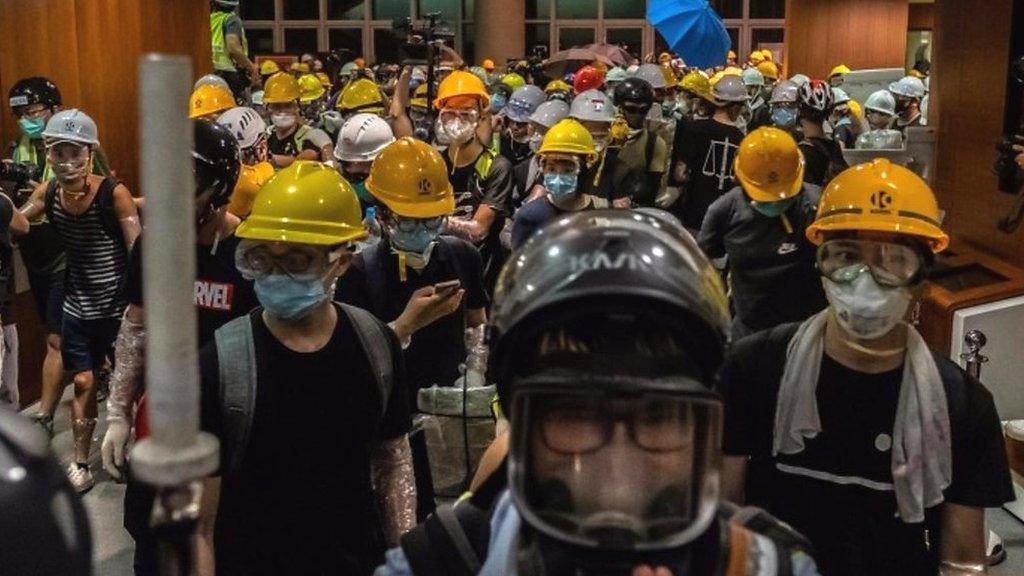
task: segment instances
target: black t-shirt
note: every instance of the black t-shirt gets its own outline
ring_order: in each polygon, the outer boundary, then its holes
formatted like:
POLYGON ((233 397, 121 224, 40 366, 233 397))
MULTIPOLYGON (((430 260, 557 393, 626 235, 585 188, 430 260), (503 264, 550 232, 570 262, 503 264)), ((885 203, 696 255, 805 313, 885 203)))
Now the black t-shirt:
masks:
MULTIPOLYGON (((237 475, 223 478, 215 537, 218 574, 294 574, 298 575, 369 574, 383 559, 385 541, 370 478, 370 451, 379 441, 396 438, 410 431, 411 423, 401 366, 401 349, 392 333, 389 341, 396 363, 395 384, 382 420, 380 393, 357 335, 340 309, 334 335, 321 350, 304 354, 287 348, 272 335, 262 319, 262 308, 251 312, 259 379, 248 446, 237 475)), ((216 344, 210 341, 200 355, 202 390, 202 428, 223 438, 223 422, 216 344)))
MULTIPOLYGON (((492 285, 503 262, 504 255, 499 239, 499 235, 505 224, 505 219, 510 216, 512 208, 513 185, 512 166, 506 158, 500 155, 494 156, 485 177, 481 178, 477 173, 476 166, 479 157, 466 166, 454 168, 449 152, 443 155, 449 174, 449 179, 453 186, 456 202, 454 216, 471 220, 481 204, 488 206, 496 212, 496 217, 485 239, 477 245, 483 261, 486 281, 486 285, 492 285)), ((481 155, 490 153, 485 149, 481 155)))
POLYGON ((295 131, 283 139, 278 137, 276 130, 270 130, 267 140, 268 148, 271 154, 296 157, 302 152, 306 150, 311 150, 317 153, 319 158, 319 149, 313 141, 307 138, 301 139, 301 149, 296 143, 295 131))
MULTIPOLYGON (((825 355, 816 391, 822 429, 816 438, 805 440, 805 451, 792 455, 772 456, 775 407, 788 344, 799 325, 790 324, 742 339, 735 345, 724 366, 720 387, 725 403, 724 454, 750 456, 746 486, 747 503, 764 508, 808 537, 813 543, 820 572, 838 576, 871 574, 936 575, 941 531, 941 505, 926 510, 925 523, 907 524, 898 518, 891 469, 891 443, 903 368, 880 374, 864 374, 847 368, 825 355)), ((952 483, 945 491, 945 502, 974 507, 994 507, 1014 499, 999 420, 989 391, 945 358, 935 356, 949 405, 952 449, 952 483)))
MULTIPOLYGON (((253 283, 243 278, 236 268, 234 257, 240 239, 233 235, 218 242, 216 253, 211 254, 211 245, 196 245, 197 269, 194 300, 198 311, 199 345, 202 346, 213 339, 214 332, 225 323, 250 311, 259 304, 253 289, 253 283)), ((139 306, 143 305, 141 238, 135 244, 130 256, 125 284, 125 296, 128 302, 139 306)))
POLYGON ((832 136, 834 140, 847 149, 853 149, 857 138, 857 134, 854 134, 852 125, 849 123, 844 123, 834 128, 832 136))
POLYGON ((352 265, 339 280, 336 292, 336 300, 372 311, 381 321, 390 322, 400 316, 415 290, 441 282, 459 279, 465 292, 462 309, 440 319, 416 332, 404 352, 406 374, 411 406, 415 406, 415 391, 435 384, 443 386, 451 385, 459 375, 458 365, 466 361, 464 309, 482 309, 488 307, 488 297, 484 287, 481 257, 470 243, 446 235, 435 247, 427 266, 420 273, 408 267, 406 283, 401 281, 398 274, 398 258, 384 245, 371 248, 356 256, 352 265), (370 262, 376 267, 376 271, 367 271, 367 254, 372 255, 370 262))
MULTIPOLYGON (((545 195, 527 203, 516 213, 511 238, 512 249, 517 249, 534 235, 537 230, 547 223, 561 215, 570 212, 554 205, 545 195)), ((591 210, 595 208, 593 200, 580 211, 591 210)))
POLYGON ((728 255, 736 319, 747 329, 734 332, 743 335, 789 322, 800 321, 825 308, 827 304, 819 276, 815 268, 816 247, 809 242, 804 233, 808 225, 814 220, 820 195, 820 188, 805 184, 801 193, 785 213, 792 231, 787 231, 782 219, 764 216, 752 208, 750 201, 741 187, 737 186, 714 202, 707 211, 698 239, 699 246, 713 259, 728 255))
POLYGON ((687 126, 678 159, 686 163, 688 174, 688 179, 680 198, 671 210, 680 218, 685 226, 692 229, 699 229, 709 206, 718 198, 733 187, 733 164, 738 147, 744 136, 737 127, 708 118, 694 121, 687 126))
POLYGON ((807 137, 799 145, 805 159, 805 166, 804 181, 817 186, 823 187, 848 166, 842 154, 842 150, 837 142, 831 139, 815 137, 807 137))
POLYGON ((499 137, 500 155, 506 158, 513 166, 529 158, 533 155, 528 143, 518 143, 513 141, 506 131, 499 137))

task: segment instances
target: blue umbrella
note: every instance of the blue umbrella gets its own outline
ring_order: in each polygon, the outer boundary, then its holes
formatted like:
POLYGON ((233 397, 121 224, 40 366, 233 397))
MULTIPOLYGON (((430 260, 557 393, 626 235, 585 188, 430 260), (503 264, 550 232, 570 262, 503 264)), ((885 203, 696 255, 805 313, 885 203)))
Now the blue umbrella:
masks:
POLYGON ((731 40, 720 17, 706 0, 647 0, 647 18, 669 45, 671 49, 683 58, 687 65, 703 68, 708 68, 726 64, 727 53, 731 46, 731 40))

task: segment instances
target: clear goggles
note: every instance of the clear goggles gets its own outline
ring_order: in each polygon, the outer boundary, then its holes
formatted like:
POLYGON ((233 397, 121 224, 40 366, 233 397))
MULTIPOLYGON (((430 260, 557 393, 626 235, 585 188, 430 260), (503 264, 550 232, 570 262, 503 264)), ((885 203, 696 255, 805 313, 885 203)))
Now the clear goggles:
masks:
POLYGON ((636 551, 665 549, 685 544, 701 534, 712 518, 718 496, 722 402, 711 395, 683 396, 674 394, 606 395, 598 393, 528 393, 516 399, 513 415, 512 483, 518 506, 530 525, 558 540, 593 549, 636 551))
POLYGON ((47 156, 51 163, 83 163, 87 161, 89 157, 90 149, 88 145, 84 144, 67 141, 59 141, 52 143, 48 143, 46 147, 47 156))
POLYGON ((331 250, 304 245, 287 245, 285 252, 275 253, 268 242, 242 241, 236 250, 235 257, 236 267, 244 278, 251 280, 259 279, 276 273, 284 274, 297 281, 305 281, 321 278, 329 267, 340 258, 342 253, 348 246, 331 250))
POLYGON ((578 174, 580 170, 580 164, 578 159, 574 158, 558 157, 556 156, 543 158, 541 167, 544 174, 551 173, 562 175, 567 175, 578 174))
POLYGON ((821 274, 837 284, 846 284, 852 282, 867 269, 879 285, 889 287, 903 287, 917 283, 923 278, 926 265, 925 260, 920 251, 911 245, 889 242, 859 239, 838 239, 824 242, 817 250, 817 265, 821 274))
POLYGON ((440 121, 445 124, 452 122, 459 121, 470 123, 476 123, 479 118, 479 112, 473 109, 449 108, 445 108, 440 111, 439 117, 440 121))
POLYGON ((385 219, 389 227, 404 233, 412 233, 420 229, 424 229, 435 232, 439 232, 443 226, 445 221, 445 216, 441 216, 430 218, 412 218, 402 217, 391 214, 385 219))

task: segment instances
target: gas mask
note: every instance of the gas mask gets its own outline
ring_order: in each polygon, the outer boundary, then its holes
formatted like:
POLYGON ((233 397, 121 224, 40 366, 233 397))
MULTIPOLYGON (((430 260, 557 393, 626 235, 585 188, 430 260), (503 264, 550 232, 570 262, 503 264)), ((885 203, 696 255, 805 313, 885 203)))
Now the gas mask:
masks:
POLYGON ((866 265, 854 265, 859 267, 853 280, 843 283, 836 282, 826 277, 821 278, 827 299, 840 325, 854 337, 863 340, 875 339, 887 334, 903 319, 911 301, 910 291, 904 287, 883 287, 876 282, 866 265))

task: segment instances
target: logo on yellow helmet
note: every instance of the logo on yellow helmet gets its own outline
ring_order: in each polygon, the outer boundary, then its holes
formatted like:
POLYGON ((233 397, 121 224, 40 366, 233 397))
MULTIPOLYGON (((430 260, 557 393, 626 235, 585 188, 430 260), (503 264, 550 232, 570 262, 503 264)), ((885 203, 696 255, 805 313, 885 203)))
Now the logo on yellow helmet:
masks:
POLYGON ((432 194, 433 190, 433 185, 431 181, 427 178, 421 178, 418 185, 419 194, 423 196, 428 196, 432 194))
POLYGON ((886 190, 881 190, 871 195, 871 203, 875 209, 871 213, 887 213, 891 210, 888 209, 892 202, 892 197, 886 190))

